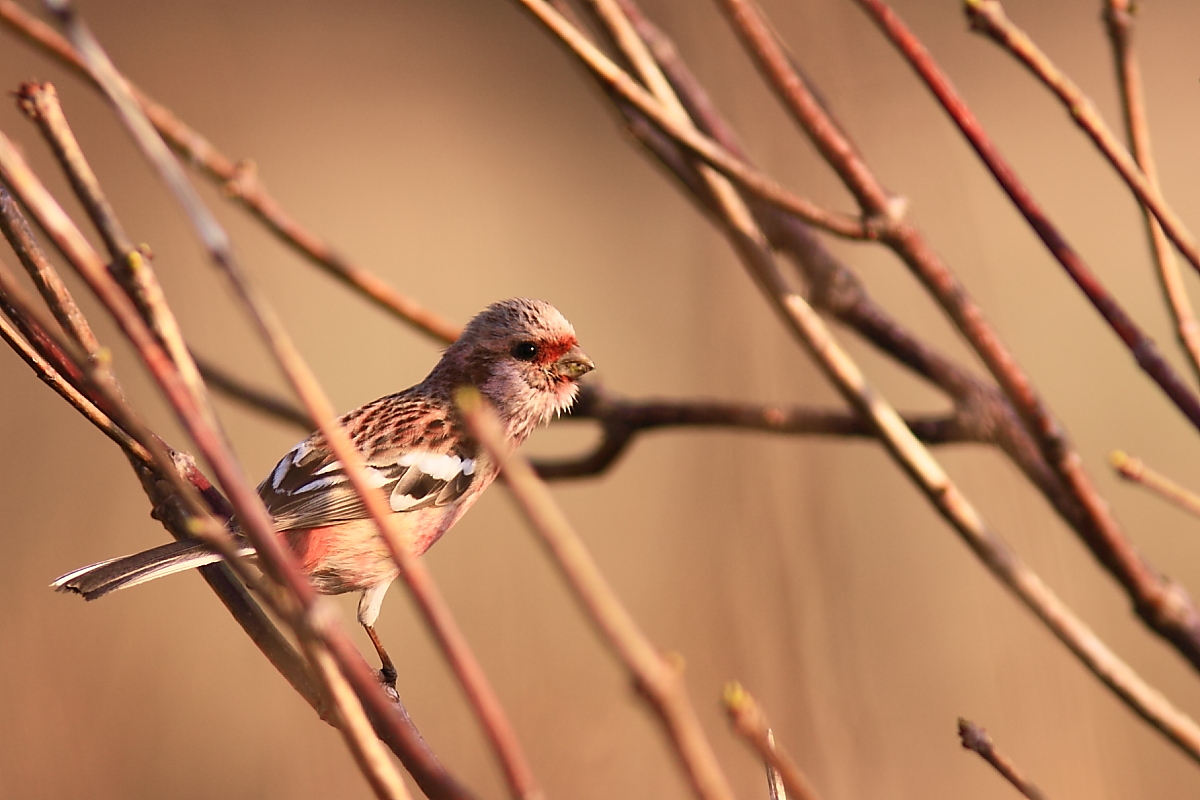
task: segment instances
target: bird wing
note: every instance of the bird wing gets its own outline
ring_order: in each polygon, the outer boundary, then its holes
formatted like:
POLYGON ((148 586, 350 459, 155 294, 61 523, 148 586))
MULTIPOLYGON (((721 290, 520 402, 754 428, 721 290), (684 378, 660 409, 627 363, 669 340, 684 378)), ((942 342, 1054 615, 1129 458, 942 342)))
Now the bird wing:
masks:
MULTIPOLYGON (((368 483, 386 494, 392 512, 411 512, 422 508, 447 506, 463 496, 476 479, 478 465, 474 445, 455 432, 458 427, 450 409, 402 395, 383 398, 348 414, 340 420, 363 456, 368 483)), ((279 530, 318 527, 367 518, 367 511, 351 485, 344 468, 318 434, 313 434, 286 454, 257 489, 279 530)))

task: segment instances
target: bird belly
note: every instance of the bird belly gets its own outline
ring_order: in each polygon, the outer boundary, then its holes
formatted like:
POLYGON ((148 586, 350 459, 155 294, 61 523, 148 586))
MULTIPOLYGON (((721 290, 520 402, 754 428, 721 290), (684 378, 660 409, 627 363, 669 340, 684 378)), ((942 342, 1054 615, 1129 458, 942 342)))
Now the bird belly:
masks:
MULTIPOLYGON (((337 594, 354 591, 362 591, 397 578, 399 571, 386 544, 380 536, 373 521, 366 519, 313 528, 293 529, 282 533, 303 571, 312 581, 316 589, 323 594, 337 594)), ((394 515, 402 544, 413 556, 420 556, 449 527, 447 515, 440 510, 422 509, 415 512, 394 515)))

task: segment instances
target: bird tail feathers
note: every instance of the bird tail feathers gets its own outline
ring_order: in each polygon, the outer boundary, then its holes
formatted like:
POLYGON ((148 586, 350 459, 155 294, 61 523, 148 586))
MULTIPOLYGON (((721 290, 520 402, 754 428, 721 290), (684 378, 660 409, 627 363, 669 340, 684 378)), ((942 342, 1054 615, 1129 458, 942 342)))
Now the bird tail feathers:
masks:
MULTIPOLYGON (((173 542, 135 554, 111 559, 86 566, 59 577, 51 585, 56 591, 80 593, 86 600, 93 600, 118 589, 136 585, 169 575, 221 561, 222 557, 218 552, 200 541, 192 539, 173 542)), ((254 553, 253 547, 246 545, 239 549, 240 556, 254 553)))

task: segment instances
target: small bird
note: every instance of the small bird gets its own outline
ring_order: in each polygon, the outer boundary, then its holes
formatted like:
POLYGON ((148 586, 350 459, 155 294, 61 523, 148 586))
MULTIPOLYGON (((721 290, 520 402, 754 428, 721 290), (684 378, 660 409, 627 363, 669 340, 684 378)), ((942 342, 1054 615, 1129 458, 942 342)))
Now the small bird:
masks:
MULTIPOLYGON (((492 304, 474 317, 424 380, 409 389, 372 401, 344 415, 339 421, 363 457, 370 482, 386 493, 405 545, 415 556, 423 553, 461 518, 497 475, 498 465, 471 437, 457 409, 453 394, 464 385, 475 386, 496 408, 511 448, 520 445, 538 425, 570 407, 578 391, 577 380, 595 367, 579 346, 572 326, 555 307, 541 300, 517 298, 492 304)), ((357 615, 379 655, 383 680, 394 686, 396 671, 374 629, 385 593, 399 571, 341 466, 317 431, 287 452, 257 489, 276 526, 319 593, 361 592, 357 615)), ((196 540, 184 540, 87 566, 59 577, 50 586, 92 600, 115 590, 222 560, 218 552, 196 540)), ((253 555, 255 549, 239 536, 241 555, 253 555)))

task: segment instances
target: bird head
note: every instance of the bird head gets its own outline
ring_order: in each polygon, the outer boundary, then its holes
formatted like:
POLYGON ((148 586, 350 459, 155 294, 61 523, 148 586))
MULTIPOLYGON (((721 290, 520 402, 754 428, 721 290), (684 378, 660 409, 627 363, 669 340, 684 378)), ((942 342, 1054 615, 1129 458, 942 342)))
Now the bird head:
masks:
POLYGON ((475 386, 490 400, 509 427, 510 435, 523 439, 535 426, 570 407, 578 391, 577 380, 594 368, 594 364, 580 347, 573 327, 557 309, 545 301, 523 298, 516 298, 491 304, 470 321, 459 338, 445 353, 441 362, 458 374, 458 385, 469 383, 475 386))

